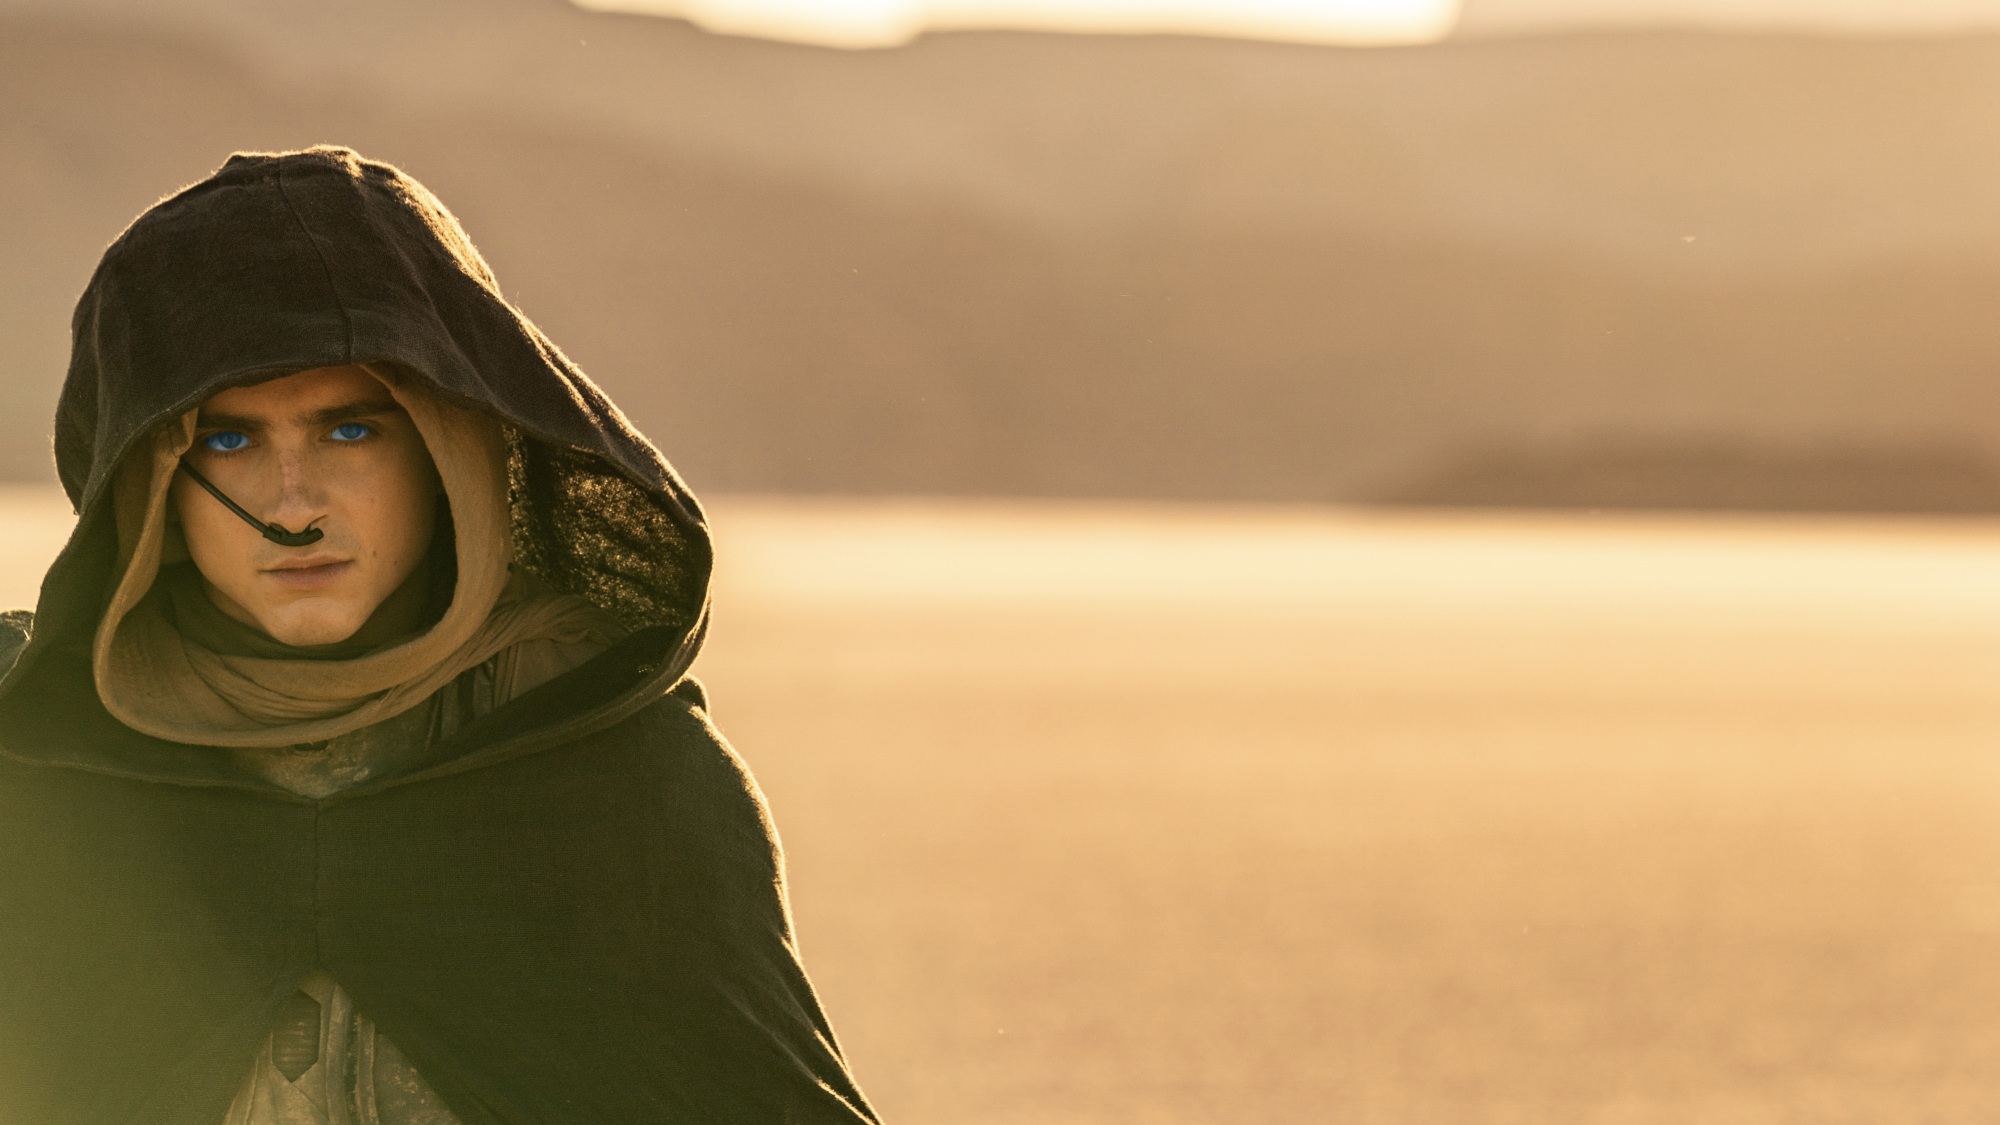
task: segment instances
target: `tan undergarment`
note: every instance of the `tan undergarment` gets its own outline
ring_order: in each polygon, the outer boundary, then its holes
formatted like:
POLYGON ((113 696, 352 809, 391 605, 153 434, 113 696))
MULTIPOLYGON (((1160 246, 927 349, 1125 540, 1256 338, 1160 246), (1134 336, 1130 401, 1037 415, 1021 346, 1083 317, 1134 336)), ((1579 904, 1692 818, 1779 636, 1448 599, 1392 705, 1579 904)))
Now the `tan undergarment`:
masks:
POLYGON ((222 1125, 461 1125, 458 1119, 389 1040, 353 1008, 351 998, 323 971, 309 978, 285 1008, 222 1125))

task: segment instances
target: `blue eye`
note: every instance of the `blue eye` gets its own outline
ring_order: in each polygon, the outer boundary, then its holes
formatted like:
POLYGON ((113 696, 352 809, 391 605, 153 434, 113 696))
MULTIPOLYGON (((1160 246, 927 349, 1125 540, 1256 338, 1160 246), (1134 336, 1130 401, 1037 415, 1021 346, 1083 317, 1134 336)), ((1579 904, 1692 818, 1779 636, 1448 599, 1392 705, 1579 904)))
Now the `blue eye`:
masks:
POLYGON ((349 422, 336 427, 332 430, 330 435, 333 440, 345 442, 357 441, 372 434, 372 429, 363 423, 349 422))
POLYGON ((221 431, 207 436, 202 439, 206 448, 219 453, 226 453, 238 450, 248 445, 251 440, 240 431, 221 431))

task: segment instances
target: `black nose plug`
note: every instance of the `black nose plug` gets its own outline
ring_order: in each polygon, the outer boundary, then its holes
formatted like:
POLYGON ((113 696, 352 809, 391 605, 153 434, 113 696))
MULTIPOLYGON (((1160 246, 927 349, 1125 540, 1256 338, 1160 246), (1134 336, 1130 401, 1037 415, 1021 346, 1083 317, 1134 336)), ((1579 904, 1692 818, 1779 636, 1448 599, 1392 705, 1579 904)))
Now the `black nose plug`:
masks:
POLYGON ((227 496, 212 483, 183 461, 178 467, 212 496, 236 515, 258 530, 263 537, 283 547, 303 547, 318 542, 324 535, 323 531, 310 525, 298 532, 289 531, 277 523, 267 523, 259 520, 227 496))

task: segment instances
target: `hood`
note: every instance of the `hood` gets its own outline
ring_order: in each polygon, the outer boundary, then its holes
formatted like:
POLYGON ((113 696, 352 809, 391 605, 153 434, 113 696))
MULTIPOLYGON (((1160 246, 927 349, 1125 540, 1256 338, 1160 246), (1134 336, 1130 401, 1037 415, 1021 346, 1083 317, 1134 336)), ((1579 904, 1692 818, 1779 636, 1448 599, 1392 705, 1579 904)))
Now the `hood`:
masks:
POLYGON ((444 204, 410 176, 343 148, 321 147, 292 153, 236 153, 212 176, 160 202, 139 217, 108 249, 74 312, 72 357, 54 423, 58 476, 79 515, 76 530, 44 580, 30 640, 0 686, 0 754, 197 784, 221 782, 215 754, 140 736, 105 714, 90 678, 89 640, 108 603, 118 557, 111 488, 118 464, 148 436, 218 391, 315 367, 371 363, 426 386, 448 402, 498 419, 507 443, 509 513, 515 561, 558 591, 578 595, 617 616, 635 634, 617 655, 645 675, 628 690, 665 692, 692 663, 705 628, 712 550, 701 508, 663 457, 561 351, 502 296, 490 269, 444 204))

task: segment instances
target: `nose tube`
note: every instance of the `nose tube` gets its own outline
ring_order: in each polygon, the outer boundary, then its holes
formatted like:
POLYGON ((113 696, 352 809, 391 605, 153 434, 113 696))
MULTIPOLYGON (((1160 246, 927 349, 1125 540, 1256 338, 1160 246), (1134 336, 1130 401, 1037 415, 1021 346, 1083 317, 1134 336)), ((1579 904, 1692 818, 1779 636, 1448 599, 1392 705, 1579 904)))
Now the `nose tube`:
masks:
POLYGON ((183 461, 178 465, 191 479, 232 512, 256 529, 267 540, 284 547, 303 547, 318 542, 324 535, 323 531, 310 525, 297 532, 290 531, 275 522, 267 523, 259 520, 235 502, 201 474, 183 461))

